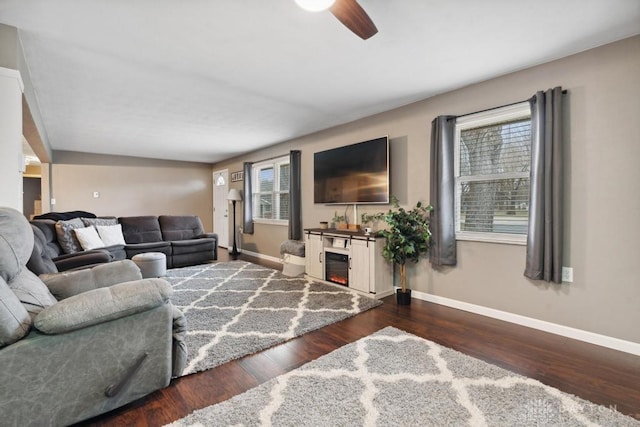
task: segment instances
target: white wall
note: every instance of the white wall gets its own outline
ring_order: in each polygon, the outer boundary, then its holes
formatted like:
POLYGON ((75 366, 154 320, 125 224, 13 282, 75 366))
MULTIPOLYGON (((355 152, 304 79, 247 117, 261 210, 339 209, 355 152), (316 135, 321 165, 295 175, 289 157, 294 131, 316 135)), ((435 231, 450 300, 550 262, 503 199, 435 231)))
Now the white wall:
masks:
POLYGON ((23 85, 18 71, 0 67, 0 183, 0 206, 10 207, 22 211, 22 173, 20 167, 20 163, 22 151, 22 97, 23 85))

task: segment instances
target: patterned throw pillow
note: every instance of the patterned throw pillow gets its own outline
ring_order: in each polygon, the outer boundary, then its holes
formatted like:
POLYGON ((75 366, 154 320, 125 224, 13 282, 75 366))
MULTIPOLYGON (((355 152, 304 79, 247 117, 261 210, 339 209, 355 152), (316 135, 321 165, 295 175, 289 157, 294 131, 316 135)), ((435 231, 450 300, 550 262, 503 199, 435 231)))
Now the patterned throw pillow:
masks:
POLYGON ((83 250, 73 230, 77 228, 84 228, 85 226, 80 217, 65 221, 58 221, 55 226, 58 242, 65 253, 70 254, 82 251, 83 250))
POLYGON ((85 227, 92 226, 109 226, 118 224, 116 218, 81 218, 82 221, 85 227))

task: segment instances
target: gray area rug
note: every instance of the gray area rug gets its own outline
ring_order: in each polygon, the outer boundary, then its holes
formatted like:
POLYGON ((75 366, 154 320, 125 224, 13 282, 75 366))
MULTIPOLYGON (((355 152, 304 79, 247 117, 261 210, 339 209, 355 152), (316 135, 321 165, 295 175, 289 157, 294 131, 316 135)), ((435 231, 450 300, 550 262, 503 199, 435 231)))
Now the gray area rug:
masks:
POLYGON ((170 426, 375 426, 640 426, 640 422, 608 408, 591 403, 543 384, 391 327, 387 328, 334 351, 289 373, 282 375, 227 401, 197 411, 170 426))
POLYGON ((174 291, 171 301, 185 313, 187 320, 187 345, 189 356, 184 375, 212 368, 234 359, 262 350, 305 333, 344 319, 381 304, 381 302, 342 288, 311 281, 300 277, 293 278, 285 276, 278 271, 243 261, 231 261, 168 270, 165 279, 171 283, 174 291))

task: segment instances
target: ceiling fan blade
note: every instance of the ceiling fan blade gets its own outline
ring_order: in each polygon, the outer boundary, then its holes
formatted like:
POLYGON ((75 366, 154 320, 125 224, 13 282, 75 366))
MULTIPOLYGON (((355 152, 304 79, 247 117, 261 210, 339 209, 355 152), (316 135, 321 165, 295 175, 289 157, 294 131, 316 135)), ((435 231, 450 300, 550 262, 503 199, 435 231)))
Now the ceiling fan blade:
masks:
POLYGON ((365 40, 376 34, 378 30, 373 22, 363 8, 358 4, 356 0, 336 0, 330 10, 333 15, 348 28, 354 33, 365 40))

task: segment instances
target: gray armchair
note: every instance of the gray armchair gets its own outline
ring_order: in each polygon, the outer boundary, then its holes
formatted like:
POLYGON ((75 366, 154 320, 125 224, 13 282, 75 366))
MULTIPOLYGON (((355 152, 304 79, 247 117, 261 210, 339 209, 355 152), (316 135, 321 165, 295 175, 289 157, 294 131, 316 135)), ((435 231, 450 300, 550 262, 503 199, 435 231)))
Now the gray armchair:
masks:
POLYGON ((142 279, 139 269, 129 260, 112 262, 89 269, 36 276, 24 266, 32 253, 33 233, 26 219, 18 212, 8 208, 0 208, 0 411, 3 425, 68 425, 114 409, 168 385, 172 376, 180 375, 186 360, 184 341, 186 326, 182 313, 170 304, 171 286, 163 279, 142 279))

